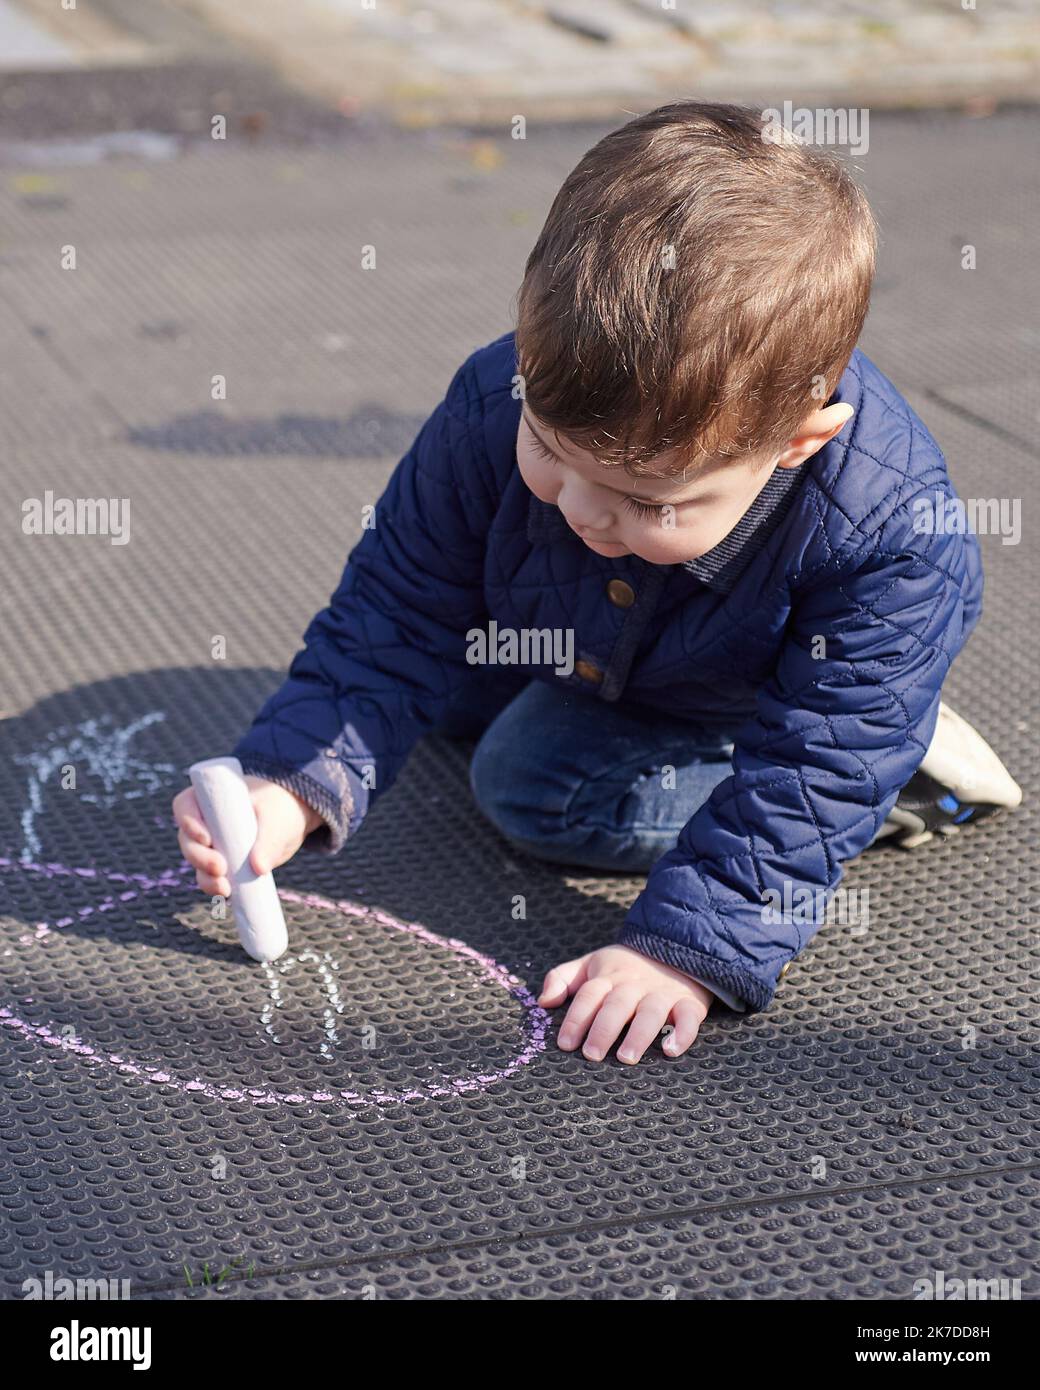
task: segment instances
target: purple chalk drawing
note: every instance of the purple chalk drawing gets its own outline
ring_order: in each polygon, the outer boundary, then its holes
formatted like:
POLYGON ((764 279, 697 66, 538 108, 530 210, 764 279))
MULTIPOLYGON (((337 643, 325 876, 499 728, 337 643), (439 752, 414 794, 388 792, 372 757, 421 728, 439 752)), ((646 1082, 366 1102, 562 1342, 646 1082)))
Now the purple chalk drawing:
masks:
MULTIPOLYGON (((475 1076, 449 1077, 397 1091, 376 1090, 365 1094, 344 1090, 325 1090, 307 1093, 279 1092, 264 1087, 232 1088, 211 1079, 177 1077, 163 1068, 97 1049, 77 1037, 57 1033, 50 1027, 25 1021, 6 1006, 0 1006, 0 1025, 59 1054, 70 1053, 91 1065, 210 1099, 236 1101, 262 1106, 318 1104, 335 1108, 371 1108, 478 1093, 511 1078, 545 1050, 550 1018, 523 983, 492 958, 456 939, 441 937, 418 923, 402 921, 384 912, 346 900, 331 900, 317 895, 278 890, 281 900, 341 914, 349 918, 371 920, 386 928, 406 932, 433 947, 440 948, 477 966, 484 980, 507 992, 521 1007, 521 1029, 516 1053, 505 1066, 475 1076)), ((188 864, 151 876, 0 857, 0 871, 39 874, 47 878, 70 876, 127 886, 54 922, 35 922, 32 932, 18 937, 18 945, 45 944, 59 931, 94 914, 103 913, 145 895, 196 891, 188 864)), ((312 958, 325 982, 329 1005, 324 1011, 324 1048, 334 1043, 339 996, 328 970, 338 964, 326 953, 301 952, 297 962, 312 958)))

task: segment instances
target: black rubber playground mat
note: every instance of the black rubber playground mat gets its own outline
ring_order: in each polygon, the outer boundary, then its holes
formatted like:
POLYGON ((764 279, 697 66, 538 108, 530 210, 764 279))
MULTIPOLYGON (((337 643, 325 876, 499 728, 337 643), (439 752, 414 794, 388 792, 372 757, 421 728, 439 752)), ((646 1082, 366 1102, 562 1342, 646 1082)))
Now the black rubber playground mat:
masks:
MULTIPOLYGON (((496 334, 517 264, 501 267, 495 247, 481 244, 464 308, 449 304, 463 271, 407 256, 382 290, 368 288, 340 314, 319 310, 325 271, 334 278, 336 201, 323 154, 302 165, 293 209, 279 201, 273 170, 255 151, 227 168, 249 188, 255 256, 230 273, 231 191, 215 191, 212 162, 198 159, 149 169, 152 191, 119 207, 125 166, 104 166, 64 190, 83 211, 83 280, 66 287, 19 207, 8 267, 0 275, 8 344, 35 344, 39 355, 10 368, 28 412, 10 409, 0 500, 7 515, 48 486, 59 495, 131 496, 131 542, 112 546, 105 537, 21 537, 7 547, 0 768, 0 1069, 4 1166, 0 1175, 0 1280, 8 1298, 25 1280, 52 1276, 128 1279, 132 1298, 911 1298, 915 1280, 1014 1277, 1033 1298, 1040 1185, 1037 1149, 1038 657, 1031 607, 1040 593, 1035 545, 982 537, 988 575, 984 617, 946 691, 1024 784, 1027 804, 1015 814, 910 854, 881 847, 862 856, 846 876, 869 906, 869 921, 825 927, 785 980, 773 1009, 746 1020, 713 1014, 691 1053, 677 1061, 592 1064, 556 1049, 552 1023, 533 1003, 545 970, 613 937, 639 882, 576 876, 513 853, 474 811, 466 780, 467 747, 427 739, 356 839, 333 861, 306 855, 277 875, 290 928, 290 954, 273 967, 249 963, 235 943, 233 926, 213 923, 178 856, 168 804, 192 760, 226 750, 266 696, 330 588, 405 434, 447 385, 452 358, 496 334), (239 436, 206 415, 210 372, 244 383, 239 436), (283 266, 290 282, 258 287, 269 312, 285 310, 277 332, 240 283, 248 265, 283 266), (452 352, 431 309, 407 336, 408 304, 426 288, 452 325, 452 352), (197 208, 162 246, 156 221, 168 199, 197 208), (53 409, 33 415, 32 364, 49 373, 53 409), (380 431, 316 434, 314 422, 381 419, 380 431), (187 323, 190 343, 173 333, 133 336, 135 323, 187 323), (273 223, 266 236, 257 177, 269 172, 273 223), (286 412, 307 417, 310 435, 285 433, 286 412), (201 434, 171 427, 202 412, 201 434), (270 361, 298 363, 287 385, 270 361), (227 659, 213 659, 214 638, 226 638, 227 659)), ((906 385, 945 450, 962 496, 1031 497, 1035 467, 1022 406, 1001 431, 1000 365, 985 370, 984 339, 950 341, 933 372, 921 364, 906 385), (955 408, 978 353, 969 410, 955 408)), ((415 177, 428 181, 433 220, 468 236, 468 195, 451 193, 427 146, 415 146, 415 177)), ((992 308, 1024 332, 1026 296, 1000 297, 1036 269, 1014 240, 1004 237, 992 308)), ((893 155, 870 166, 882 198, 895 199, 915 124, 889 117, 893 155)), ((546 190, 590 140, 553 145, 538 176, 546 190)), ((1008 118, 1004 138, 1025 138, 1024 117, 1008 118)), ((537 181, 530 168, 512 186, 518 198, 537 181)), ((983 124, 950 120, 964 142, 983 124)), ((374 214, 394 222, 391 193, 374 214)))

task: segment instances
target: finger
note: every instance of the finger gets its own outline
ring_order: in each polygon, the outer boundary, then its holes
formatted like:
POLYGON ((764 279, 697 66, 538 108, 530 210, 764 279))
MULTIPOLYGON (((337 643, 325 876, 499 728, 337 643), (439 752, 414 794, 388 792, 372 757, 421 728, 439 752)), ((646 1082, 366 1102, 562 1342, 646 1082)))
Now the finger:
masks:
POLYGON ((214 878, 227 877, 228 867, 224 858, 218 851, 208 848, 189 839, 182 839, 180 835, 178 839, 185 859, 196 870, 214 878))
POLYGON ((588 955, 557 965, 547 973, 543 982, 542 990, 537 1002, 543 1007, 554 1008, 562 1004, 569 995, 576 992, 585 981, 587 974, 588 955))
POLYGON ((643 996, 642 988, 634 986, 623 986, 613 990, 598 1012, 589 1032, 582 1054, 589 1060, 598 1061, 605 1057, 625 1026, 634 1015, 643 996))
POLYGON ((185 831, 192 839, 208 846, 212 844, 212 839, 203 817, 193 790, 187 787, 174 799, 173 806, 174 817, 180 829, 185 831))
POLYGON ((663 1050, 668 1057, 676 1057, 685 1052, 692 1044, 696 1038, 707 1011, 700 1001, 689 998, 683 998, 676 1003, 671 1015, 673 1030, 664 1041, 663 1050))
POLYGON ((672 997, 659 994, 651 994, 644 997, 639 1004, 624 1041, 617 1053, 618 1059, 627 1064, 636 1064, 659 1035, 669 1018, 674 1001, 672 997))
POLYGON ((211 852, 207 847, 188 834, 186 830, 182 827, 178 832, 177 838, 178 844, 185 859, 195 867, 201 867, 201 860, 196 864, 195 859, 198 854, 211 852))
POLYGON ((196 880, 198 886, 204 894, 211 897, 218 896, 225 898, 231 898, 231 885, 226 877, 216 877, 197 871, 196 880))
POLYGON ((211 895, 217 895, 227 898, 231 897, 231 886, 229 878, 223 874, 215 874, 203 869, 196 869, 196 883, 203 892, 211 895))
POLYGON ((180 829, 193 840, 209 848, 213 843, 212 838, 204 822, 190 814, 184 813, 179 821, 180 829))
POLYGON ((609 994, 612 987, 610 981, 605 977, 584 982, 575 995, 558 1035, 558 1046, 564 1050, 573 1050, 579 1046, 591 1021, 596 1015, 603 1001, 609 994))

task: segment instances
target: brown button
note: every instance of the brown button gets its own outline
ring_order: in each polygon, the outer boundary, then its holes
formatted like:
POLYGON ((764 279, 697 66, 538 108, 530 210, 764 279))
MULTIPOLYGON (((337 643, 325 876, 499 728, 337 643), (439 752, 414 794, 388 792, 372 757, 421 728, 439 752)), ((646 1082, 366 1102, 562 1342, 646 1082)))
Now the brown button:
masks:
POLYGON ((610 601, 619 608, 626 609, 632 606, 635 601, 635 592, 627 582, 617 579, 612 579, 607 586, 607 594, 610 601))
POLYGON ((601 670, 593 664, 584 660, 580 660, 575 663, 574 669, 576 674, 583 679, 594 683, 598 683, 603 679, 603 674, 601 670))

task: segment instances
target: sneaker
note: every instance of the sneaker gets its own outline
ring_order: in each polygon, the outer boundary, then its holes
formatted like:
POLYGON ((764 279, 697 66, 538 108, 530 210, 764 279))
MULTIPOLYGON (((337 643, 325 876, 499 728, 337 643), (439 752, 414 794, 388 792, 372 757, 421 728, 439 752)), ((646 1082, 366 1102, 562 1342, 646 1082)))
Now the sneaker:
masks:
POLYGON ((1016 808, 1022 801, 1022 792, 991 747, 972 726, 941 702, 935 732, 920 767, 902 791, 875 840, 892 837, 901 848, 915 848, 930 841, 936 833, 947 836, 958 832, 963 825, 985 819, 1000 810, 1016 808))

